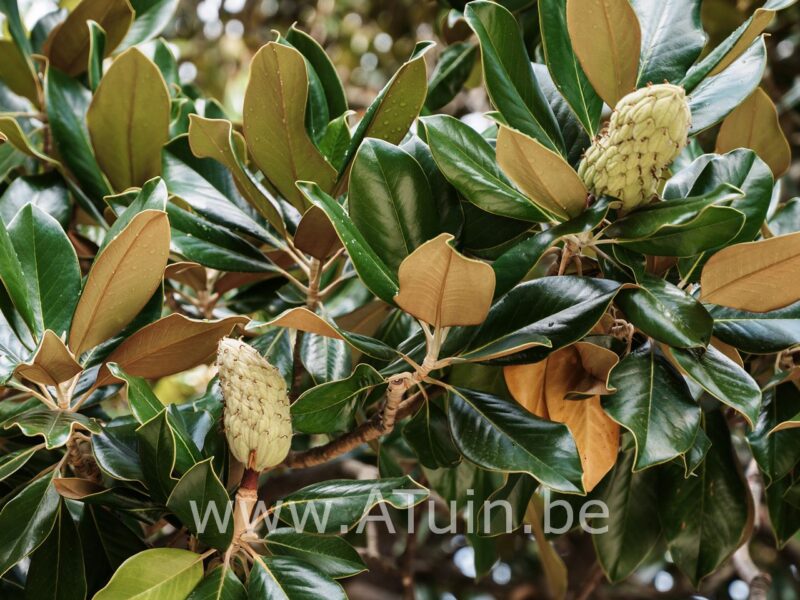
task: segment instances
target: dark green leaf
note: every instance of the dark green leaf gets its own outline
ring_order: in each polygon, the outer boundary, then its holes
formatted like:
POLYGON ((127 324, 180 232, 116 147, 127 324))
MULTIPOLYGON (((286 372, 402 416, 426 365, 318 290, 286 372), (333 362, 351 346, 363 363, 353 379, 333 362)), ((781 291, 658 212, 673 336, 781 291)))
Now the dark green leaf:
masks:
POLYGON ((347 430, 352 423, 356 406, 362 396, 377 386, 383 384, 384 378, 373 368, 366 364, 359 364, 347 379, 320 384, 306 391, 292 404, 291 411, 293 428, 306 433, 327 433, 347 430))
POLYGON ((636 444, 634 469, 638 471, 670 460, 688 451, 693 443, 700 423, 701 411, 692 398, 686 383, 662 357, 656 355, 654 351, 646 348, 624 358, 611 373, 609 386, 618 390, 613 394, 601 397, 603 408, 609 416, 632 433, 636 444))
POLYGON ((51 449, 60 447, 66 444, 72 432, 76 429, 80 429, 94 433, 101 433, 101 427, 96 421, 80 413, 54 410, 47 408, 43 408, 30 411, 16 417, 4 426, 8 428, 14 426, 18 427, 24 435, 31 437, 40 436, 44 438, 46 448, 51 449))
POLYGON ((455 446, 451 436, 446 413, 436 402, 428 401, 423 403, 417 412, 403 427, 403 437, 416 454, 421 464, 426 467, 432 469, 455 466, 461 459, 460 454, 455 446))
POLYGON ((709 346, 705 351, 672 349, 671 353, 684 371, 707 392, 716 398, 743 414, 752 428, 759 417, 761 402, 761 391, 758 385, 744 369, 713 346, 709 346))
POLYGON ((800 508, 786 500, 786 495, 796 486, 791 475, 789 475, 775 482, 765 490, 766 502, 769 513, 769 518, 777 545, 781 549, 792 539, 800 528, 800 508))
POLYGON ((393 299, 399 290, 395 273, 386 265, 366 241, 342 207, 336 200, 321 190, 315 183, 302 182, 297 185, 308 200, 323 210, 331 221, 339 237, 346 248, 355 268, 364 284, 377 296, 386 302, 393 303, 393 299))
POLYGON ((458 42, 447 47, 442 53, 428 83, 428 94, 424 106, 430 111, 437 110, 450 102, 461 90, 471 73, 477 56, 478 46, 470 42, 458 42))
POLYGON ((341 533, 353 527, 376 505, 386 503, 397 509, 407 509, 420 503, 427 497, 428 491, 406 475, 405 477, 387 478, 376 480, 329 480, 308 486, 285 497, 278 512, 281 520, 290 524, 296 529, 312 531, 318 533, 341 533))
POLYGON ((9 226, 9 233, 24 273, 28 289, 28 295, 34 315, 37 331, 51 330, 59 337, 69 331, 73 313, 77 304, 81 287, 81 271, 73 245, 57 220, 33 204, 27 204, 17 215, 9 226))
POLYGON ((598 126, 603 103, 589 82, 573 50, 566 24, 566 0, 540 0, 538 7, 544 54, 548 69, 557 87, 592 138, 598 132, 598 126))
POLYGON ((333 579, 353 576, 366 570, 366 566, 357 552, 350 544, 340 537, 314 535, 298 532, 290 528, 279 528, 270 532, 265 538, 266 546, 273 554, 294 557, 306 562, 333 579))
POLYGON ((0 481, 5 479, 24 466, 41 447, 33 447, 25 448, 4 454, 0 459, 0 481))
POLYGON ((700 54, 706 42, 707 37, 703 30, 700 11, 702 0, 633 0, 632 4, 641 28, 642 40, 637 88, 649 83, 658 84, 667 81, 673 83, 680 81, 700 54))
POLYGON ((658 541, 661 529, 657 519, 653 518, 652 511, 658 500, 658 472, 653 470, 633 472, 634 452, 630 450, 620 455, 616 465, 595 490, 594 496, 607 506, 607 519, 592 524, 593 528, 607 526, 607 532, 593 534, 592 539, 599 562, 610 582, 616 583, 629 577, 649 555, 658 541))
POLYGON ((330 119, 336 119, 347 111, 347 102, 344 89, 333 64, 323 48, 309 35, 293 25, 286 34, 286 40, 303 55, 316 74, 322 87, 330 119))
POLYGON ((508 475, 504 485, 488 496, 484 502, 480 502, 476 517, 476 528, 481 536, 494 536, 507 534, 520 528, 523 524, 526 511, 537 486, 536 480, 524 473, 513 473, 508 475))
POLYGON ((247 592, 244 586, 238 578, 230 568, 223 565, 220 565, 214 569, 200 582, 187 599, 188 600, 247 600, 247 592))
POLYGON ((791 428, 770 433, 777 425, 793 418, 800 410, 800 393, 793 383, 786 383, 764 391, 760 416, 753 431, 747 434, 747 441, 764 478, 767 487, 792 471, 800 459, 800 437, 791 428))
POLYGON ((26 591, 27 597, 39 600, 51 599, 58 600, 84 600, 87 593, 87 584, 84 569, 84 557, 77 528, 66 505, 61 504, 52 530, 47 538, 32 555, 26 583, 26 591))
POLYGON ((464 12, 466 20, 478 37, 480 44, 483 70, 487 91, 493 103, 502 114, 510 126, 541 142, 546 147, 557 152, 564 152, 564 142, 554 115, 538 84, 530 63, 518 23, 511 13, 503 7, 492 2, 480 0, 469 3, 464 12))
POLYGON ((701 303, 678 287, 658 277, 647 274, 641 275, 638 288, 622 290, 616 298, 616 303, 625 313, 627 319, 646 334, 673 347, 682 348, 706 347, 710 339, 713 326, 713 319, 701 303))
POLYGON ((778 352, 800 343, 800 301, 783 308, 764 313, 755 313, 714 305, 705 305, 714 320, 714 335, 723 341, 745 352, 759 354, 767 354, 778 352))
POLYGON ((11 183, 0 198, 0 218, 6 225, 10 223, 19 210, 26 204, 33 204, 57 220, 65 229, 69 222, 71 211, 71 204, 67 190, 60 176, 55 170, 47 173, 17 177, 11 183))
POLYGON ((565 425, 540 419, 527 411, 514 401, 503 399, 477 391, 451 388, 448 411, 451 431, 456 445, 468 460, 486 469, 516 473, 527 473, 542 483, 556 490, 574 493, 583 493, 582 472, 579 456, 572 437, 565 425))
POLYGON ((248 593, 250 598, 256 598, 290 600, 315 600, 321 598, 328 600, 346 600, 346 594, 339 584, 305 561, 292 557, 270 557, 265 556, 257 558, 251 571, 248 584, 248 593))
POLYGON ((350 217, 365 239, 386 265, 397 271, 402 260, 422 244, 439 234, 437 213, 429 185, 422 169, 415 159, 401 149, 384 141, 370 138, 363 142, 353 161, 348 198, 348 209, 350 217))
MULTIPOLYGON (((8 230, 4 224, 0 223, 0 281, 4 287, 7 294, 7 298, 11 301, 27 327, 32 333, 36 332, 36 322, 33 304, 27 284, 21 262, 18 256, 8 230)), ((3 311, 9 319, 5 306, 3 311)))
POLYGON ((309 333, 305 333, 301 342, 300 357, 305 368, 317 384, 343 379, 350 372, 352 360, 350 348, 345 341, 309 333))
POLYGON ((5 505, 0 513, 0 575, 4 575, 8 570, 40 546, 51 532, 55 521, 60 503, 60 497, 52 485, 54 471, 51 472, 36 479, 5 505))
POLYGON ((166 503, 167 507, 180 518, 184 525, 203 542, 219 550, 226 550, 231 542, 233 534, 233 522, 229 519, 224 520, 225 528, 213 516, 214 509, 223 520, 230 500, 224 486, 212 468, 212 458, 197 463, 188 470, 175 485, 166 503))
POLYGON ((135 432, 135 426, 128 424, 117 425, 109 424, 103 428, 102 433, 93 436, 92 443, 93 453, 99 467, 107 474, 115 479, 126 481, 138 481, 144 483, 144 477, 138 451, 138 439, 135 432))
POLYGON ((675 563, 689 578, 695 586, 705 577, 717 569, 739 546, 750 521, 749 490, 744 481, 731 446, 730 434, 721 413, 715 412, 706 415, 706 432, 711 440, 711 445, 705 460, 698 468, 694 477, 685 478, 683 467, 675 463, 660 473, 659 498, 659 516, 671 555, 675 563))
POLYGON ((178 0, 129 0, 131 5, 135 12, 135 19, 118 49, 119 50, 133 46, 154 38, 160 34, 170 23, 178 5, 178 0))
POLYGON ((433 156, 440 171, 447 179, 465 198, 484 211, 501 216, 536 222, 549 221, 550 217, 543 212, 525 196, 519 192, 497 166, 494 149, 479 133, 464 123, 452 117, 443 115, 422 118, 433 156))

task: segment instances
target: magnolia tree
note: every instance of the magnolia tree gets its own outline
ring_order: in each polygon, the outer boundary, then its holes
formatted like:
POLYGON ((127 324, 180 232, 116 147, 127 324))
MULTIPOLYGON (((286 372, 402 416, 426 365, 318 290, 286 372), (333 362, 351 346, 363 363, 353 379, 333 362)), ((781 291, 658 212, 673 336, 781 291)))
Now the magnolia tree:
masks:
POLYGON ((762 30, 792 0, 770 0, 718 46, 706 50, 698 0, 602 0, 472 1, 446 15, 454 43, 441 49, 422 41, 363 113, 351 111, 335 68, 319 43, 296 27, 277 34, 252 57, 240 123, 198 89, 178 83, 176 59, 158 34, 169 21, 175 2, 84 0, 25 29, 15 1, 0 2, 8 35, 0 42, 0 175, 4 176, 0 201, 0 445, 0 596, 7 598, 207 600, 340 598, 376 569, 386 590, 455 592, 446 549, 468 544, 476 582, 458 590, 510 593, 483 578, 502 556, 535 597, 647 597, 657 569, 683 574, 683 591, 743 579, 753 598, 764 598, 785 551, 750 555, 756 535, 782 550, 799 529, 800 394, 795 359, 800 339, 800 232, 796 199, 782 204, 774 186, 791 161, 772 101, 759 86, 767 61, 762 30), (217 366, 206 390, 182 403, 165 404, 151 387, 160 379, 202 365, 217 366), (440 111, 478 74, 493 109, 479 129, 440 111))

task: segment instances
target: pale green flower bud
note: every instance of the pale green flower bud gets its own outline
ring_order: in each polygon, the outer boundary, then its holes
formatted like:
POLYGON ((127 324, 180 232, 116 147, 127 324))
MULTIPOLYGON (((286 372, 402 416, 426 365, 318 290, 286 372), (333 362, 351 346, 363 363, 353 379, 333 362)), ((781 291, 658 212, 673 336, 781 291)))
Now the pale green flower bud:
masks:
POLYGON ((660 84, 642 88, 623 97, 618 103, 612 115, 607 129, 591 145, 579 167, 578 172, 589 190, 597 196, 606 195, 620 199, 623 203, 622 212, 628 212, 652 199, 656 194, 664 171, 686 145, 691 116, 683 88, 669 84, 660 84))
POLYGON ((239 340, 224 338, 219 343, 217 357, 220 385, 224 401, 223 423, 231 454, 248 468, 258 471, 280 464, 286 457, 290 448, 292 429, 287 388, 284 380, 279 371, 264 358, 254 348, 239 340))

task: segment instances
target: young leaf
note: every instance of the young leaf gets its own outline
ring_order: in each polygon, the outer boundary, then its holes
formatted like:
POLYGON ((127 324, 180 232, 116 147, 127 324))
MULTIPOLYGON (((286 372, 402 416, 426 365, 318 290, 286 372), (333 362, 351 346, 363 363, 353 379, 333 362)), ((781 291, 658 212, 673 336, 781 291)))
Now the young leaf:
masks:
POLYGON ((305 127, 305 113, 308 94, 308 75, 303 57, 296 49, 270 41, 253 56, 243 109, 243 122, 244 134, 254 162, 286 199, 301 212, 309 206, 309 202, 295 186, 296 181, 314 181, 326 192, 331 191, 336 179, 336 171, 325 159, 310 139, 305 127))
POLYGON ((146 597, 167 600, 176 600, 185 598, 203 577, 203 563, 200 555, 186 550, 173 548, 152 548, 139 553, 126 560, 114 574, 109 583, 95 595, 93 600, 114 600, 120 598, 146 597))
POLYGON ((449 244, 454 239, 451 234, 444 233, 425 243, 407 257, 400 266, 398 274, 400 283, 395 301, 402 309, 436 328, 458 325, 478 325, 486 318, 494 291, 494 272, 486 263, 464 257, 449 244))
POLYGON ((501 125, 499 129, 496 143, 498 164, 531 200, 547 212, 552 213, 565 220, 576 217, 586 208, 588 191, 578 175, 560 155, 548 149, 536 140, 522 133, 501 125))
POLYGON ((135 318, 161 283, 169 252, 169 225, 166 212, 147 210, 138 214, 122 232, 106 246, 105 250, 97 257, 88 276, 74 315, 69 337, 69 346, 77 356, 107 339, 118 332, 135 318))
POLYGON ((115 190, 120 191, 132 186, 141 186, 144 182, 161 173, 160 150, 169 137, 170 105, 169 92, 158 68, 137 49, 129 49, 116 58, 100 83, 86 115, 87 125, 98 162, 115 190))
POLYGON ((635 13, 628 0, 566 0, 567 25, 572 46, 587 77, 598 94, 609 106, 614 107, 621 98, 636 89, 641 45, 641 29, 635 13))
POLYGON ((765 312, 785 307, 800 300, 800 280, 793 276, 800 267, 800 232, 759 241, 734 245, 718 252, 704 266, 701 278, 701 296, 703 301, 746 311, 765 312))
POLYGON ((724 120, 716 141, 715 152, 722 153, 741 147, 752 149, 769 165, 776 180, 787 171, 791 162, 791 150, 779 123, 777 111, 772 101, 765 91, 759 87, 743 102, 730 113, 724 120))

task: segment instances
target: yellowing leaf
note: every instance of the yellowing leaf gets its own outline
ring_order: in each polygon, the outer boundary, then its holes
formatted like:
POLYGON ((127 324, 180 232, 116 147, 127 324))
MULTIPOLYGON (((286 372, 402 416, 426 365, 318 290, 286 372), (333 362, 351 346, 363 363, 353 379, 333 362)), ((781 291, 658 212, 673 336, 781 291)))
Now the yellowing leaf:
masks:
POLYGON ((756 38, 763 33, 766 28, 770 23, 775 13, 774 10, 758 8, 754 13, 747 27, 740 37, 731 49, 710 72, 708 76, 713 76, 721 72, 745 52, 756 38))
POLYGON ((277 210, 258 188, 245 171, 243 163, 243 157, 237 154, 238 150, 234 146, 234 141, 238 135, 238 141, 243 143, 241 135, 233 131, 230 121, 222 119, 208 119, 192 114, 189 118, 189 143, 193 154, 200 158, 211 158, 227 167, 231 172, 237 187, 243 195, 268 221, 274 227, 280 231, 284 230, 283 219, 277 210))
POLYGON ((170 232, 168 217, 164 211, 145 210, 135 216, 116 238, 110 242, 96 259, 89 273, 73 318, 69 339, 69 346, 77 356, 114 335, 131 322, 151 297, 161 282, 169 254, 170 232))
POLYGON ((602 410, 599 393, 609 393, 606 383, 610 371, 618 362, 616 355, 610 351, 582 342, 583 349, 579 349, 577 344, 558 351, 540 363, 505 367, 504 372, 506 382, 512 397, 524 407, 538 416, 566 424, 576 442, 583 468, 583 482, 586 490, 590 491, 615 464, 619 445, 619 426, 602 410), (578 400, 568 399, 576 393, 587 394, 595 390, 600 390, 589 398, 578 400))
POLYGON ((701 277, 701 297, 704 302, 755 312, 766 312, 786 306, 800 299, 800 232, 758 241, 733 245, 714 254, 704 266, 701 277))
POLYGON ((2 39, 0 43, 0 79, 15 93, 25 97, 38 106, 40 102, 40 86, 37 78, 30 65, 13 41, 2 39))
POLYGON ((92 20, 99 24, 106 33, 105 52, 106 57, 119 45, 133 22, 134 12, 128 0, 83 0, 70 12, 65 21, 53 30, 45 43, 44 52, 48 57, 51 65, 72 76, 78 75, 87 70, 90 45, 90 36, 87 21, 92 20))
POLYGON ((448 327, 458 325, 474 325, 482 323, 490 308, 495 286, 495 273, 489 265, 480 261, 466 258, 455 250, 449 243, 453 238, 452 234, 444 233, 424 243, 403 260, 399 268, 399 290, 394 301, 405 311, 427 323, 436 327, 448 327))
POLYGON ((629 0, 567 0, 567 26, 573 49, 592 86, 605 103, 612 107, 624 96, 635 89, 637 77, 641 42, 641 30, 638 20, 629 0))
MULTIPOLYGON (((233 316, 218 320, 196 320, 174 313, 144 327, 129 337, 107 357, 106 362, 116 362, 127 374, 152 379, 184 371, 204 362, 215 352, 219 340, 229 334, 235 325, 248 323, 249 318, 242 316, 233 316)), ((97 377, 97 386, 104 385, 116 380, 104 365, 97 377)))
POLYGON ((588 191, 578 175, 560 155, 550 150, 534 139, 518 131, 500 125, 496 143, 497 159, 501 168, 535 204, 563 219, 578 216, 585 208, 588 191))
POLYGON ((53 386, 69 380, 82 371, 82 369, 64 343, 52 330, 46 330, 33 359, 28 362, 19 364, 14 373, 38 384, 53 386))
POLYGON ((133 186, 139 186, 161 173, 161 148, 169 137, 170 104, 169 91, 157 66, 135 48, 131 48, 116 58, 101 81, 88 110, 86 120, 97 160, 115 190, 120 191, 133 186))
POLYGON ((717 138, 715 152, 722 154, 740 147, 752 149, 769 165, 775 177, 779 177, 787 171, 791 162, 791 149, 780 125, 777 111, 771 99, 762 88, 757 88, 747 99, 725 118, 717 138))
POLYGON ((270 181, 287 200, 302 212, 310 205, 294 184, 298 181, 315 181, 325 192, 330 192, 336 180, 337 173, 312 142, 305 128, 305 114, 308 92, 308 76, 303 56, 296 49, 271 41, 258 51, 251 62, 249 80, 244 98, 243 115, 244 136, 254 162, 270 181))

